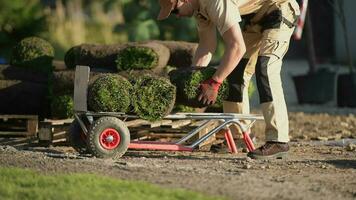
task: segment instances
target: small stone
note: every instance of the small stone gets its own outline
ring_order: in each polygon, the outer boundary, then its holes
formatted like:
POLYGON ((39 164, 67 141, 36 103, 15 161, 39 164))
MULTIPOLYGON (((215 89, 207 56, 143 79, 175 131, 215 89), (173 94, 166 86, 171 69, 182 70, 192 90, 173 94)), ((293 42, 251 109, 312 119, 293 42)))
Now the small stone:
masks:
POLYGON ((328 141, 328 138, 326 137, 319 136, 315 138, 317 139, 315 140, 322 141, 328 141))
POLYGON ((267 167, 263 165, 262 164, 261 169, 265 169, 267 167))
POLYGON ((246 160, 248 162, 253 162, 253 159, 249 157, 246 157, 245 161, 246 160))
POLYGON ((308 140, 308 136, 306 135, 301 135, 296 138, 303 140, 308 140))
POLYGON ((342 138, 342 134, 336 134, 336 135, 328 137, 328 140, 340 140, 342 138))
POLYGON ((340 125, 344 127, 349 127, 349 124, 345 122, 341 122, 340 125))
POLYGON ((327 167, 324 165, 321 166, 322 169, 326 169, 327 167))
POLYGON ((251 165, 249 164, 245 164, 243 167, 243 169, 250 169, 251 167, 251 165))
POLYGON ((355 151, 356 149, 356 144, 353 144, 351 143, 347 145, 346 148, 347 151, 355 151))

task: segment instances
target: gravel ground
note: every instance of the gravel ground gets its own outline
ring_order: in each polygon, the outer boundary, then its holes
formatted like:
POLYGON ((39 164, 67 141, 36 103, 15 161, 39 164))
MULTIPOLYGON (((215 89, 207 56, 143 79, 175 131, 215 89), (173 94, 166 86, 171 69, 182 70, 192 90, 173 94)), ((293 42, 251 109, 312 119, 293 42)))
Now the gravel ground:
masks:
MULTIPOLYGON (((232 199, 356 199, 356 117, 352 114, 339 113, 323 114, 313 114, 305 112, 290 112, 291 140, 291 150, 288 158, 283 160, 273 160, 257 161, 249 159, 240 149, 239 153, 234 155, 228 154, 224 148, 219 149, 218 153, 196 151, 191 153, 148 151, 129 151, 121 158, 116 160, 95 158, 85 155, 78 155, 71 147, 65 146, 41 147, 35 144, 12 147, 4 140, 0 138, 0 167, 9 167, 29 168, 45 174, 72 173, 91 173, 116 178, 134 180, 141 180, 171 188, 184 188, 210 195, 223 196, 232 199)), ((264 139, 263 131, 264 123, 257 123, 253 130, 256 136, 257 143, 261 144, 264 139)))

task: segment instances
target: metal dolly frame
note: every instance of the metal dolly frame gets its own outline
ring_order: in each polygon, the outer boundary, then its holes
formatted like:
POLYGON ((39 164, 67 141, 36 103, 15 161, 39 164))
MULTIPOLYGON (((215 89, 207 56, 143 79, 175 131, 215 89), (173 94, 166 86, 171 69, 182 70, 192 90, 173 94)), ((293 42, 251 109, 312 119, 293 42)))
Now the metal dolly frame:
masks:
MULTIPOLYGON (((174 151, 192 151, 199 145, 224 128, 225 131, 225 137, 229 149, 231 153, 236 153, 237 151, 229 126, 233 124, 237 125, 241 129, 244 141, 248 151, 253 151, 255 148, 253 143, 249 135, 249 130, 257 120, 263 120, 263 115, 226 113, 177 113, 168 115, 163 119, 177 120, 184 119, 205 120, 202 124, 177 141, 168 143, 167 142, 145 141, 130 141, 126 148, 124 148, 124 152, 121 152, 121 155, 125 153, 127 149, 163 150, 174 151), (186 142, 197 134, 208 125, 212 121, 219 121, 221 125, 219 125, 195 141, 188 145, 184 145, 186 142)), ((125 122, 128 119, 139 119, 139 116, 116 112, 92 112, 87 110, 87 95, 89 78, 90 68, 86 66, 77 66, 75 74, 74 91, 74 116, 84 134, 88 137, 90 131, 84 121, 92 125, 96 119, 107 117, 113 117, 125 122)), ((99 133, 100 140, 104 140, 99 144, 104 144, 103 148, 106 150, 112 150, 110 144, 106 149, 105 144, 109 144, 116 138, 120 142, 120 135, 116 134, 114 129, 113 135, 107 134, 106 129, 112 130, 114 127, 105 127, 105 130, 101 133, 99 133)), ((120 122, 120 126, 124 126, 128 130, 125 124, 120 122)), ((116 144, 115 149, 119 144, 116 144)))

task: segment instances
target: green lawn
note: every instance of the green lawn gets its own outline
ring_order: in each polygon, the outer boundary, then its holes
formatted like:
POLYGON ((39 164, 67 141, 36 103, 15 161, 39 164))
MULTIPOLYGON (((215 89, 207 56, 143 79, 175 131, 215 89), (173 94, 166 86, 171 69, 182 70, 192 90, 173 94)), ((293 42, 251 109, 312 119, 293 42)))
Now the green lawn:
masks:
POLYGON ((15 200, 13 199, 24 200, 28 199, 39 200, 47 200, 51 199, 66 200, 70 199, 97 200, 103 199, 107 200, 111 199, 120 200, 163 200, 167 199, 171 200, 196 199, 200 200, 217 199, 221 199, 223 198, 208 197, 198 193, 180 189, 167 189, 154 185, 137 181, 130 181, 101 177, 97 175, 83 174, 55 175, 42 175, 33 171, 13 168, 0 168, 0 199, 4 200, 8 199, 15 200))

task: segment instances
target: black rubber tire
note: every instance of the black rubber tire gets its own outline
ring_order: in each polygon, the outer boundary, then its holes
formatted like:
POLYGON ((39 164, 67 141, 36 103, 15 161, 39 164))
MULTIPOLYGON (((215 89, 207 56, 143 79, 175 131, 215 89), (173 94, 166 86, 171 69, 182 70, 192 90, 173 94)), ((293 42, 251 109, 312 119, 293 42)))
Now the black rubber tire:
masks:
POLYGON ((111 158, 116 159, 121 157, 127 151, 130 140, 130 134, 128 129, 124 122, 119 119, 115 117, 102 117, 94 121, 89 131, 88 138, 87 142, 89 151, 96 157, 101 158, 111 158), (120 137, 120 141, 119 145, 115 148, 110 150, 104 148, 100 143, 100 136, 104 130, 109 128, 115 129, 119 133, 120 137))
POLYGON ((81 154, 85 154, 89 153, 87 146, 87 137, 80 126, 79 122, 75 119, 72 123, 69 128, 69 131, 66 138, 69 144, 70 145, 78 152, 81 154))

